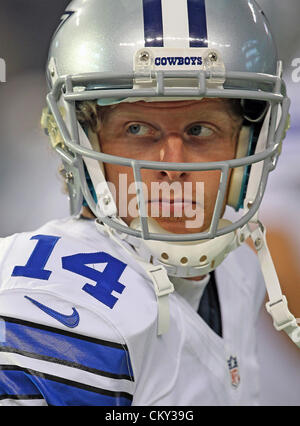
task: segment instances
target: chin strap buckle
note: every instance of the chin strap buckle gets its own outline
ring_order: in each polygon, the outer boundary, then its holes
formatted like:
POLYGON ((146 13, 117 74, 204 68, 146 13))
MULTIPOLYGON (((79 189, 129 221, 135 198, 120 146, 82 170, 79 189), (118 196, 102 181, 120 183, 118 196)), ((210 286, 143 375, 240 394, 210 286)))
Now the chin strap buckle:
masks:
POLYGON ((288 309, 288 305, 286 297, 282 293, 280 284, 278 278, 266 241, 266 228, 258 221, 250 225, 255 225, 255 229, 249 232, 256 248, 266 286, 267 292, 269 297, 269 301, 266 305, 267 312, 272 316, 274 327, 277 331, 284 331, 295 344, 300 348, 300 328, 295 318, 288 309))
POLYGON ((160 265, 154 265, 144 261, 138 256, 134 254, 125 246, 123 240, 129 236, 123 237, 119 235, 119 239, 115 234, 107 225, 101 225, 97 219, 96 221, 96 225, 100 232, 107 232, 111 239, 124 249, 130 256, 135 258, 136 261, 142 269, 142 270, 146 272, 150 279, 154 287, 157 300, 158 310, 158 327, 157 334, 158 336, 164 334, 168 331, 170 323, 169 295, 174 291, 174 287, 168 276, 167 272, 164 266, 160 265))
POLYGON ((296 320, 293 315, 289 312, 288 307, 287 300, 285 296, 283 295, 282 299, 272 303, 270 302, 266 303, 266 308, 268 312, 272 317, 274 326, 277 331, 281 331, 291 326, 293 326, 297 325, 296 320))
POLYGON ((152 265, 146 270, 153 283, 157 299, 158 305, 158 335, 161 335, 167 332, 169 328, 170 318, 169 301, 168 297, 170 293, 174 292, 174 287, 168 277, 167 272, 163 266, 154 266, 152 265))

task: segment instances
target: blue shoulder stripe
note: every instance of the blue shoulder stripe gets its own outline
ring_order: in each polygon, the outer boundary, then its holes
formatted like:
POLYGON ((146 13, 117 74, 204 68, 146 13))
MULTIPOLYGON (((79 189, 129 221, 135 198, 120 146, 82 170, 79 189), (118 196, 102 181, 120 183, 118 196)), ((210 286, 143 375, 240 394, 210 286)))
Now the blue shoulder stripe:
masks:
POLYGON ((15 366, 0 366, 0 396, 13 395, 21 395, 26 390, 31 390, 35 398, 37 398, 37 392, 44 397, 48 405, 59 406, 130 406, 132 402, 133 396, 125 392, 114 392, 86 385, 76 382, 51 375, 42 373, 38 371, 25 369, 15 366))
POLYGON ((12 369, 11 371, 5 371, 4 369, 10 366, 0 366, 0 400, 7 399, 29 399, 29 395, 31 398, 41 398, 42 396, 38 389, 34 384, 24 373, 22 378, 20 374, 12 369))
POLYGON ((49 327, 44 326, 26 321, 19 320, 6 317, 0 317, 5 320, 6 328, 6 333, 5 342, 0 342, 0 352, 7 352, 18 353, 31 358, 44 360, 62 365, 66 365, 106 377, 134 381, 133 373, 127 348, 118 343, 99 340, 49 327))
POLYGON ((117 342, 108 341, 92 337, 71 332, 46 325, 41 324, 21 319, 5 316, 0 314, 0 318, 7 323, 11 323, 24 325, 41 330, 50 331, 54 332, 58 334, 67 336, 74 337, 81 340, 98 344, 111 347, 122 349, 128 351, 126 344, 116 343, 117 342))

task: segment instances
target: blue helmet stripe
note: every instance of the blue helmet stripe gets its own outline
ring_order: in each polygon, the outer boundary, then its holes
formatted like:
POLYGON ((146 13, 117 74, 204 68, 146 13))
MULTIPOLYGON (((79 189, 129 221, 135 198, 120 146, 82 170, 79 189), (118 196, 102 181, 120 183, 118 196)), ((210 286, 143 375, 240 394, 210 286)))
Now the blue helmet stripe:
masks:
POLYGON ((164 47, 163 38, 163 30, 162 9, 161 0, 143 0, 144 25, 145 47, 164 47))
POLYGON ((188 8, 189 27, 190 37, 190 47, 208 47, 207 24, 205 0, 187 0, 188 8))

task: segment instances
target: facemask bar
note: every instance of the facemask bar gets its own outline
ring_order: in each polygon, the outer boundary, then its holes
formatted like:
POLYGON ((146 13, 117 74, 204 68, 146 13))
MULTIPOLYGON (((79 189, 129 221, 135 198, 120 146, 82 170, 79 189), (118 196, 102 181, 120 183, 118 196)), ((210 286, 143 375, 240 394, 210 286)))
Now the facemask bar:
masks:
POLYGON ((131 74, 118 74, 112 75, 97 73, 62 77, 57 79, 52 90, 47 97, 48 106, 55 119, 64 141, 64 146, 55 146, 56 151, 62 156, 63 160, 75 173, 74 179, 77 183, 77 191, 81 190, 93 213, 99 218, 99 211, 86 182, 83 161, 83 157, 91 158, 100 162, 127 166, 133 169, 135 179, 141 224, 141 231, 131 229, 124 225, 115 217, 106 217, 101 215, 100 220, 108 226, 122 233, 128 234, 139 238, 166 241, 194 241, 214 238, 233 231, 246 225, 259 209, 266 185, 269 172, 274 169, 274 162, 278 155, 278 149, 280 145, 288 116, 289 104, 289 99, 282 94, 284 82, 280 77, 262 74, 250 73, 226 72, 226 79, 232 81, 236 80, 240 82, 244 80, 254 82, 258 85, 267 84, 273 87, 273 92, 215 88, 210 88, 208 83, 211 74, 206 71, 188 71, 184 72, 164 71, 158 71, 155 75, 157 84, 156 88, 84 90, 87 85, 94 84, 107 84, 112 81, 129 81, 138 76, 131 74), (156 97, 162 96, 173 97, 208 97, 262 100, 271 103, 271 119, 267 147, 263 152, 247 157, 222 162, 200 163, 170 163, 143 161, 119 157, 95 152, 80 145, 76 115, 75 102, 105 98, 156 97), (141 169, 196 171, 221 170, 219 191, 211 224, 209 231, 185 235, 173 234, 159 234, 149 233, 140 173, 141 169), (230 169, 254 164, 263 161, 263 167, 261 179, 256 197, 246 213, 242 218, 231 225, 218 230, 218 225, 226 192, 228 177, 230 169), (193 78, 197 79, 198 87, 183 88, 165 87, 165 82, 168 78, 177 79, 193 78), (58 106, 61 95, 65 104, 70 122, 70 133, 58 106), (282 108, 282 113, 280 121, 277 127, 277 115, 280 104, 282 108))

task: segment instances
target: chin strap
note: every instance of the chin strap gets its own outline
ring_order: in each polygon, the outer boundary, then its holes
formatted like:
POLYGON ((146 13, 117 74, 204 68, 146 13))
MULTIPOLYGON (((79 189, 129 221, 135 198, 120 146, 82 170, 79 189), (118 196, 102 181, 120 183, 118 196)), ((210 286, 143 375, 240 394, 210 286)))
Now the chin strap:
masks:
POLYGON ((107 225, 99 223, 96 219, 96 226, 99 231, 108 234, 110 238, 129 254, 130 257, 134 259, 148 276, 152 282, 156 294, 158 309, 158 317, 157 334, 158 336, 164 334, 168 331, 170 323, 169 294, 174 293, 174 287, 168 276, 166 269, 161 265, 154 265, 145 261, 140 257, 134 253, 134 251, 129 249, 124 241, 126 237, 119 236, 110 228, 107 225))
MULTIPOLYGON (((251 237, 254 243, 264 278, 269 301, 266 305, 267 312, 272 316, 274 326, 277 331, 284 331, 295 344, 300 348, 300 329, 295 318, 288 309, 287 299, 282 293, 279 281, 277 275, 266 241, 266 230, 259 220, 250 223, 243 229, 244 239, 251 237)), ((103 233, 109 234, 110 238, 114 241, 135 260, 152 281, 157 300, 158 308, 158 323, 157 334, 161 335, 167 332, 169 328, 170 317, 168 296, 174 291, 174 287, 168 276, 168 273, 163 265, 154 265, 150 262, 145 261, 132 250, 128 247, 126 241, 122 241, 128 238, 117 235, 114 230, 105 225, 101 224, 96 220, 96 226, 99 231, 103 233)))
POLYGON ((266 241, 266 228, 258 221, 257 221, 248 226, 254 225, 254 230, 250 230, 250 234, 256 248, 265 282, 269 300, 266 304, 266 309, 273 319, 273 325, 277 331, 284 331, 295 344, 300 348, 300 328, 295 318, 288 309, 287 299, 282 293, 279 281, 277 275, 266 241))
POLYGON ((170 293, 174 292, 174 287, 169 278, 166 269, 161 265, 156 266, 142 262, 138 260, 141 265, 146 271, 152 282, 153 283, 158 305, 158 322, 157 335, 161 335, 164 334, 168 331, 170 323, 169 301, 168 297, 170 293))

